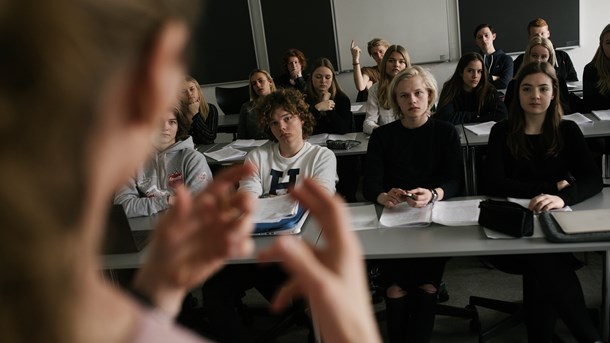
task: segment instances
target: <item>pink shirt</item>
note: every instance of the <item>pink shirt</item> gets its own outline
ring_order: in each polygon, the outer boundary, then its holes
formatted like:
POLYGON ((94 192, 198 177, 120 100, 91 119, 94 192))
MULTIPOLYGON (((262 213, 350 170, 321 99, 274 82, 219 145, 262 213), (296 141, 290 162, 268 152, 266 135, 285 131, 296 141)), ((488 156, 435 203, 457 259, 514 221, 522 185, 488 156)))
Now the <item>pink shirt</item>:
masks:
POLYGON ((163 343, 167 342, 178 343, 211 343, 202 338, 174 324, 173 320, 163 314, 147 309, 142 311, 137 324, 131 337, 127 342, 136 343, 163 343))

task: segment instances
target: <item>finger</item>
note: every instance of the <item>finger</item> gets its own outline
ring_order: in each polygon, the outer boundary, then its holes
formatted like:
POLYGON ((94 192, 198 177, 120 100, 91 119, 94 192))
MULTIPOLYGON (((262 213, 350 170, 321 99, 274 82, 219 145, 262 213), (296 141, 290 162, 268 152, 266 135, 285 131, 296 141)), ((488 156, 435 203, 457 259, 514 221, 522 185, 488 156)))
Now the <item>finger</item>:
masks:
MULTIPOLYGON (((284 269, 293 277, 294 283, 298 284, 305 292, 311 293, 321 288, 320 285, 334 277, 330 271, 324 266, 323 266, 315 255, 312 248, 304 241, 295 239, 295 237, 287 236, 282 236, 277 238, 269 250, 260 255, 263 257, 270 257, 279 259, 284 269)), ((285 303, 288 296, 294 295, 295 291, 295 287, 289 287, 278 295, 280 304, 285 303)))
POLYGON ((312 214, 319 222, 324 229, 323 231, 329 245, 335 248, 341 249, 344 244, 343 242, 348 239, 350 233, 349 226, 350 226, 346 209, 344 203, 337 197, 332 197, 315 181, 311 179, 305 179, 302 183, 300 187, 296 187, 290 194, 310 210, 312 214))
POLYGON ((188 219, 192 206, 192 198, 184 186, 181 186, 175 189, 175 203, 173 207, 167 211, 166 215, 162 215, 155 229, 151 240, 156 238, 157 236, 161 239, 173 240, 175 236, 181 236, 180 231, 184 232, 184 229, 188 227, 188 225, 184 225, 188 219))
POLYGON ((351 48, 353 49, 355 45, 355 43, 353 39, 351 42, 351 48))
POLYGON ((277 313, 281 312, 288 306, 292 303, 294 299, 304 296, 302 290, 294 280, 290 280, 283 286, 278 290, 271 301, 271 311, 277 313))

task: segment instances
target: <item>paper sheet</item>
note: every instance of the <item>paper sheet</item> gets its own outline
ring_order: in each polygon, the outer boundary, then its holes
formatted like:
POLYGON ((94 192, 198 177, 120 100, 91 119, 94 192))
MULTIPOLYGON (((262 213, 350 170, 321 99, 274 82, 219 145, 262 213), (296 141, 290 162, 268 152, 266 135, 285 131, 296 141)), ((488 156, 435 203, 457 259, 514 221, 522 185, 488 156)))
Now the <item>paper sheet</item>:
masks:
POLYGON ((582 114, 578 112, 575 113, 563 116, 564 121, 565 120, 569 120, 573 121, 577 124, 588 124, 593 122, 593 121, 582 114))
POLYGON ((488 121, 490 122, 485 122, 480 124, 472 125, 465 125, 464 128, 472 132, 477 135, 489 135, 491 130, 491 129, 495 123, 494 121, 488 121))
POLYGON ((360 230, 375 229, 379 228, 379 220, 378 222, 375 206, 374 204, 367 204, 369 205, 347 206, 349 212, 351 224, 354 231, 360 230))
POLYGON ((606 120, 610 120, 610 109, 606 110, 593 110, 592 113, 594 116, 598 118, 598 120, 602 121, 606 120))
POLYGON ((278 222, 283 219, 293 216, 297 213, 298 202, 288 195, 277 196, 257 199, 252 221, 255 223, 269 223, 278 222))
POLYGON ((203 154, 218 161, 228 160, 231 159, 236 159, 244 156, 248 153, 247 152, 236 149, 230 146, 227 146, 223 148, 213 152, 206 152, 203 154))

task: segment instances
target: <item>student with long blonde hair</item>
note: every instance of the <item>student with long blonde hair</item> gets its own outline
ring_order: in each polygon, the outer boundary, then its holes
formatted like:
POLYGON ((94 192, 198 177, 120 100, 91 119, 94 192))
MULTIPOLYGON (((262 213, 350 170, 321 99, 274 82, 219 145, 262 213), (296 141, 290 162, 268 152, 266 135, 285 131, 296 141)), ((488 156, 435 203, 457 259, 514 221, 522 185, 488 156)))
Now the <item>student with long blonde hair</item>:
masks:
POLYGON ((189 106, 189 112, 192 123, 189 132, 195 144, 212 144, 216 138, 218 129, 218 111, 215 105, 208 103, 205 98, 198 82, 192 76, 186 76, 184 80, 183 89, 183 101, 187 102, 189 106))
POLYGON ((399 45, 391 45, 386 51, 382 60, 379 66, 380 80, 370 88, 366 106, 366 115, 363 124, 363 129, 364 133, 371 134, 373 130, 380 126, 397 120, 397 115, 391 108, 388 96, 389 91, 388 89, 393 77, 403 70, 411 65, 409 55, 406 49, 399 45))

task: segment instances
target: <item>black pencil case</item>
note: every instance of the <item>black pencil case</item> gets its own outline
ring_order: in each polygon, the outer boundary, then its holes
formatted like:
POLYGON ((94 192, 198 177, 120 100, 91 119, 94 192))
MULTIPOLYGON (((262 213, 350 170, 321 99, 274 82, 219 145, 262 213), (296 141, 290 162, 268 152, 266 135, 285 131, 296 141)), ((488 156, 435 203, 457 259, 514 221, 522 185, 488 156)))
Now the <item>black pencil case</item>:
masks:
POLYGON ((329 149, 336 150, 348 150, 360 144, 362 142, 355 140, 328 140, 327 139, 326 144, 329 149))
POLYGON ((480 210, 478 221, 479 224, 487 228, 515 237, 525 237, 533 235, 533 212, 530 210, 518 204, 511 202, 488 199, 480 202, 479 206, 480 210))

